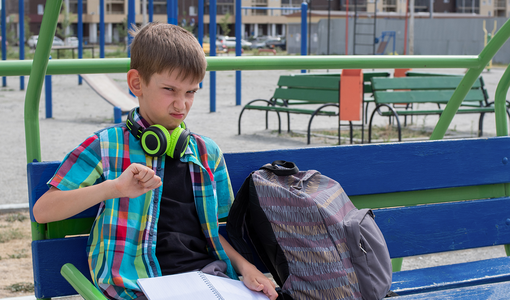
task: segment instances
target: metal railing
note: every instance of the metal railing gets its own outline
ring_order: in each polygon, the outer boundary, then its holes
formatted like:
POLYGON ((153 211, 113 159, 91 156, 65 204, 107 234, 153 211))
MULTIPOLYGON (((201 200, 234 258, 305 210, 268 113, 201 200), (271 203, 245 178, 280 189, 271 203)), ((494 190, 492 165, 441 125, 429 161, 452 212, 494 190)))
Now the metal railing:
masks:
MULTIPOLYGON (((419 56, 415 55, 399 56, 321 56, 253 57, 207 57, 208 71, 255 70, 352 69, 411 68, 469 68, 467 72, 445 108, 431 136, 432 140, 443 139, 447 129, 466 95, 487 64, 510 36, 510 19, 499 30, 479 55, 435 56, 419 56)), ((0 63, 0 76, 15 76, 30 75, 30 80, 26 90, 25 107, 25 129, 27 162, 31 162, 35 159, 41 162, 39 122, 38 110, 43 82, 45 75, 105 73, 120 73, 128 71, 130 59, 126 58, 110 59, 52 60, 48 62, 54 32, 56 28, 62 0, 52 0, 46 2, 46 6, 41 27, 39 40, 33 61, 4 61, 0 63)), ((495 97, 496 123, 497 136, 503 136, 508 135, 507 122, 505 112, 505 98, 510 86, 510 68, 507 68, 498 84, 495 97)))

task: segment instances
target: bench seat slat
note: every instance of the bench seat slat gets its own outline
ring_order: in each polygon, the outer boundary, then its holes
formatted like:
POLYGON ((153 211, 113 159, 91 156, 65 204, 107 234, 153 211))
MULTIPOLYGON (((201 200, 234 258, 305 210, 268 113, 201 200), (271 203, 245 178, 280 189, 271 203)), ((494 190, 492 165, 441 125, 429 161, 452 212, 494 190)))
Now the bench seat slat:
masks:
MULTIPOLYGON (((433 110, 398 110, 397 113, 399 115, 422 115, 439 114, 443 113, 443 109, 437 109, 433 110)), ((484 112, 485 113, 494 112, 494 108, 492 107, 479 107, 481 108, 465 109, 458 109, 456 113, 459 114, 476 113, 480 113, 484 112)), ((380 113, 383 116, 391 116, 393 115, 391 111, 385 111, 380 113)))
POLYGON ((391 290, 402 296, 395 299, 407 300, 412 299, 503 299, 507 299, 510 294, 510 257, 497 258, 472 262, 406 271, 397 272, 393 273, 393 282, 391 290), (501 297, 490 298, 495 291, 500 291, 496 294, 501 297))
MULTIPOLYGON (((287 107, 271 106, 264 106, 249 105, 245 106, 245 109, 266 110, 269 111, 288 112, 298 114, 311 114, 315 112, 317 110, 307 109, 291 108, 287 107)), ((338 113, 333 111, 321 111, 317 114, 320 115, 325 115, 334 116, 338 115, 338 113)))

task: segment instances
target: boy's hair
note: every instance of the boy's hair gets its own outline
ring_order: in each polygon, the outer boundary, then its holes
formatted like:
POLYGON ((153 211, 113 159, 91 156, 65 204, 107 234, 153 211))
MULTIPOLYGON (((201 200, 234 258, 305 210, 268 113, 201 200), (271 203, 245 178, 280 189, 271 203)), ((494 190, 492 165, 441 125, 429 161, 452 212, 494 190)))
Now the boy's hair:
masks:
POLYGON ((156 73, 171 72, 175 70, 180 71, 179 78, 183 80, 189 80, 192 82, 201 82, 205 76, 207 64, 204 52, 197 40, 190 32, 178 26, 162 23, 150 23, 142 27, 134 27, 129 32, 134 38, 131 44, 131 59, 130 68, 138 71, 142 80, 148 84, 152 75, 156 73))

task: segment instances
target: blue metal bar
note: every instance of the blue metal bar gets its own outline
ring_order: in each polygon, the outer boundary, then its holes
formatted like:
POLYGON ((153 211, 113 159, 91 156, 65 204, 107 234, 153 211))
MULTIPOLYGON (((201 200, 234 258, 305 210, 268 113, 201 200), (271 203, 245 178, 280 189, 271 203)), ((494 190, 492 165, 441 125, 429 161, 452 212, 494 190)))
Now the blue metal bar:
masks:
POLYGON ((153 18, 154 10, 153 0, 149 0, 148 5, 149 21, 151 23, 153 22, 153 18))
POLYGON ((241 7, 241 9, 245 9, 262 10, 291 10, 297 11, 302 9, 302 8, 284 7, 241 7))
POLYGON ((175 17, 176 13, 176 0, 167 0, 167 21, 169 24, 178 25, 177 18, 175 17))
MULTIPOLYGON (((301 55, 306 57, 307 53, 307 6, 308 6, 306 2, 302 2, 301 7, 301 55)), ((301 73, 306 73, 306 70, 301 70, 301 73)))
POLYGON ((105 4, 104 0, 100 0, 100 4, 99 5, 100 9, 99 13, 100 17, 100 58, 105 58, 105 4))
MULTIPOLYGON (((77 26, 78 26, 77 30, 78 32, 78 59, 82 59, 83 57, 83 21, 82 17, 83 11, 83 0, 78 0, 78 12, 77 10, 78 18, 78 22, 77 26)), ((78 73, 78 84, 81 85, 82 83, 82 78, 78 73)), ((100 31, 100 35, 104 37, 104 25, 102 31, 100 31)), ((50 79, 51 81, 51 76, 50 79)))
MULTIPOLYGON (((128 15, 127 24, 128 30, 132 28, 132 26, 136 26, 135 12, 135 0, 128 0, 128 15)), ((133 38, 129 33, 128 36, 128 46, 127 44, 128 57, 130 57, 130 46, 133 39, 133 38)))
MULTIPOLYGON (((241 0, 237 0, 235 6, 235 23, 236 45, 236 56, 241 56, 242 52, 242 39, 243 33, 241 32, 242 28, 241 0)), ((241 100, 242 88, 242 76, 241 71, 236 71, 236 105, 241 105, 242 99, 241 100)))
MULTIPOLYGON (((209 7, 210 24, 209 25, 210 47, 210 56, 216 56, 216 28, 217 24, 216 19, 217 10, 216 9, 216 0, 210 0, 209 7)), ((216 72, 211 70, 210 75, 210 112, 216 112, 216 72)))
MULTIPOLYGON (((2 60, 6 60, 7 56, 6 39, 6 11, 5 6, 6 8, 5 2, 7 1, 3 0, 1 2, 2 6, 1 13, 1 30, 2 40, 1 44, 2 54, 2 60)), ((7 86, 7 82, 6 77, 2 77, 2 86, 5 87, 7 86)))
MULTIPOLYGON (((198 0, 198 40, 201 46, 203 47, 204 23, 203 19, 204 13, 204 0, 198 0)), ((215 43, 210 43, 210 48, 215 47, 215 43)), ((203 88, 203 82, 200 82, 199 87, 199 88, 203 88)))
MULTIPOLYGON (((19 1, 18 7, 19 11, 19 60, 24 60, 25 58, 24 35, 25 37, 24 20, 24 1, 19 1)), ((20 76, 20 90, 24 90, 25 89, 24 85, 25 81, 24 76, 20 76)))
MULTIPOLYGON (((173 10, 174 16, 173 16, 175 21, 175 25, 179 25, 178 18, 179 11, 178 8, 178 0, 172 0, 174 1, 173 10)), ((183 1, 185 0, 181 0, 183 1)))
MULTIPOLYGON (((52 117, 52 75, 45 75, 44 85, 45 85, 45 114, 47 119, 52 117)), ((51 56, 48 58, 51 59, 51 56)))

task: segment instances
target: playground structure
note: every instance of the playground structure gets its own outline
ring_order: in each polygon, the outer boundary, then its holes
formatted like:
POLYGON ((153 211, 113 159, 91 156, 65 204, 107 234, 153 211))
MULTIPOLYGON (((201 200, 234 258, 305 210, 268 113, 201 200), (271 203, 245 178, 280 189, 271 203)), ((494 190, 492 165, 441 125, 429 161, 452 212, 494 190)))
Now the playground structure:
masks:
MULTIPOLYGON (((469 89, 477 79, 489 61, 510 36, 510 20, 499 31, 491 40, 483 51, 477 56, 366 56, 348 57, 344 56, 306 57, 208 57, 208 71, 241 70, 262 70, 293 69, 297 70, 308 69, 354 69, 371 68, 375 69, 386 68, 468 68, 458 88, 452 96, 433 132, 431 139, 435 140, 442 139, 450 123, 461 104, 469 89)), ((129 59, 54 60, 48 61, 51 45, 51 41, 54 34, 62 0, 47 1, 43 20, 39 44, 33 61, 3 61, 0 76, 31 76, 26 92, 25 107, 25 124, 27 164, 36 160, 41 162, 40 139, 38 112, 44 74, 54 75, 61 74, 81 74, 114 73, 126 72, 129 68, 129 59)), ((507 68, 498 85, 495 98, 497 136, 508 136, 508 127, 505 114, 505 98, 510 86, 510 68, 507 68)), ((44 240, 45 225, 32 222, 33 240, 44 240)))

